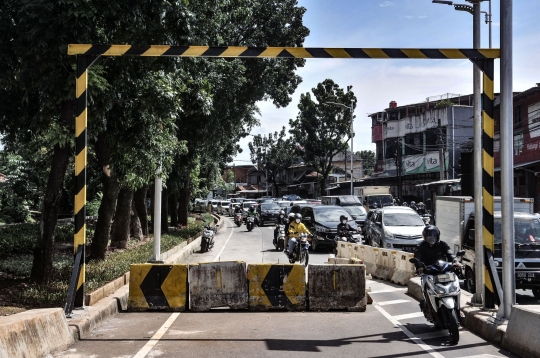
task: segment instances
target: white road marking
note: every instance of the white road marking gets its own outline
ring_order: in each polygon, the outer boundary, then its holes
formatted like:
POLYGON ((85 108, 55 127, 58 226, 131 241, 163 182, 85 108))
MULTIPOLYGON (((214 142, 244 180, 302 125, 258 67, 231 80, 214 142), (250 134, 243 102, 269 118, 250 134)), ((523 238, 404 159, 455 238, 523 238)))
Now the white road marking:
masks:
MULTIPOLYGON (((415 335, 419 338, 423 340, 435 338, 438 338, 448 336, 448 332, 445 330, 439 330, 441 331, 432 332, 421 334, 415 335)), ((461 331, 460 334, 462 333, 461 331)))
POLYGON ((397 321, 413 318, 422 317, 425 315, 421 312, 416 312, 412 313, 393 316, 394 319, 399 320, 397 321))
POLYGON ((489 354, 480 354, 482 355, 478 355, 463 357, 459 357, 462 358, 500 358, 503 356, 497 356, 489 354))
POLYGON ((154 335, 143 347, 133 358, 142 358, 146 357, 149 352, 150 352, 163 336, 176 319, 181 313, 173 313, 160 328, 154 335))
POLYGON ((444 358, 444 356, 437 352, 430 346, 424 343, 421 339, 417 337, 406 328, 402 325, 396 320, 377 303, 373 302, 372 306, 376 309, 392 323, 398 328, 402 330, 411 340, 433 357, 438 358, 444 358))
POLYGON ((410 300, 398 299, 399 300, 394 300, 388 301, 378 302, 378 305, 381 306, 396 304, 411 302, 410 300))
MULTIPOLYGON (((230 239, 233 233, 233 226, 231 226, 230 229, 230 233, 225 243, 220 251, 214 259, 213 262, 215 262, 217 261, 224 250, 230 239)), ((227 218, 223 218, 226 220, 232 225, 233 223, 227 218)))
POLYGON ((407 291, 407 288, 392 288, 388 289, 385 289, 368 292, 369 294, 386 293, 392 292, 407 291))

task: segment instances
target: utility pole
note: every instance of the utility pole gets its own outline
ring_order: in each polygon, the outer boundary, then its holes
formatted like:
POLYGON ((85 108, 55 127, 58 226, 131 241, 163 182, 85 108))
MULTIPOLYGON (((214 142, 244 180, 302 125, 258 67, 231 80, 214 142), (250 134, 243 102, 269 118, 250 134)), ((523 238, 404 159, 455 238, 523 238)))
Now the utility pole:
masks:
POLYGON ((397 160, 396 166, 398 178, 398 197, 401 198, 403 197, 402 190, 402 149, 401 142, 400 138, 398 138, 397 143, 397 151, 396 162, 397 160))
MULTIPOLYGON (((438 134, 437 139, 439 147, 439 180, 445 180, 445 172, 444 153, 444 149, 443 136, 441 124, 441 120, 439 117, 438 122, 438 134)), ((440 191, 439 195, 444 195, 443 188, 443 186, 439 185, 440 191)))

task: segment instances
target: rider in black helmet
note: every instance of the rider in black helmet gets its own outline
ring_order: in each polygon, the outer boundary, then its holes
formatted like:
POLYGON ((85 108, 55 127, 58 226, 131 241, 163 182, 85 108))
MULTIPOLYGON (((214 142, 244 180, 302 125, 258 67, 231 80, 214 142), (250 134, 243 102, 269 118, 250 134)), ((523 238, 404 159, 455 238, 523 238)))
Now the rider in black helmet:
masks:
MULTIPOLYGON (((435 225, 429 225, 424 228, 423 233, 422 233, 424 240, 418 247, 417 251, 415 253, 415 258, 427 266, 431 265, 440 260, 449 261, 461 268, 461 264, 459 263, 457 258, 453 253, 451 249, 446 242, 440 240, 440 231, 435 225)), ((424 267, 417 263, 416 267, 419 274, 423 274, 424 267)))
POLYGON ((353 231, 357 231, 348 224, 348 220, 347 216, 343 215, 341 215, 340 218, 340 222, 337 226, 337 231, 339 235, 342 231, 348 232, 353 231))

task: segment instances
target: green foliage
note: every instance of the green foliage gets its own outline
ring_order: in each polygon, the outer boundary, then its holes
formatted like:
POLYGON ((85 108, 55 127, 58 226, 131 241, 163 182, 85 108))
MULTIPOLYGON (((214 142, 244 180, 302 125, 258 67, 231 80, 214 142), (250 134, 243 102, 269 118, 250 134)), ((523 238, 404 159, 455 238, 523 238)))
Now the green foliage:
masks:
POLYGON ((321 193, 324 193, 324 182, 332 170, 332 158, 338 153, 348 148, 346 142, 350 137, 351 114, 349 109, 327 103, 332 102, 350 106, 352 101, 356 102, 356 98, 351 90, 353 86, 347 86, 346 92, 330 79, 327 79, 312 89, 313 99, 309 93, 302 94, 298 105, 299 113, 295 120, 289 120, 291 134, 301 150, 299 154, 321 174, 322 178, 321 193))
POLYGON ((12 255, 25 254, 32 254, 37 235, 38 224, 23 223, 25 224, 20 224, 4 226, 0 226, 0 258, 4 258, 12 255))
POLYGON ((444 99, 436 103, 435 108, 443 108, 456 105, 449 99, 444 99))
POLYGON ((362 160, 363 171, 364 175, 371 175, 374 171, 376 163, 376 155, 374 151, 368 150, 364 150, 362 151, 356 152, 356 155, 360 157, 362 160))
POLYGON ((86 208, 86 215, 89 216, 97 216, 98 214, 99 207, 101 203, 103 197, 103 193, 102 192, 98 192, 95 198, 87 203, 86 208))

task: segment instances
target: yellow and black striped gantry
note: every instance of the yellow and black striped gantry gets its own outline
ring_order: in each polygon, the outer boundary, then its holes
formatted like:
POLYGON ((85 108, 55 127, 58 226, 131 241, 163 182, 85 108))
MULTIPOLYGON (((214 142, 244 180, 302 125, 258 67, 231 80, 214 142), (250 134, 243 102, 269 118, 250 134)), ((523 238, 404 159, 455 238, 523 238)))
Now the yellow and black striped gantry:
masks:
MULTIPOLYGON (((482 149, 483 175, 483 228, 484 246, 493 252, 494 240, 494 224, 493 220, 494 202, 493 180, 494 172, 493 145, 494 130, 493 111, 494 89, 494 59, 500 58, 500 49, 446 49, 380 48, 341 48, 263 47, 230 46, 222 47, 196 46, 142 45, 114 45, 68 44, 68 55, 77 55, 76 95, 77 99, 75 173, 76 177, 74 249, 76 253, 79 245, 85 245, 85 228, 87 141, 87 72, 92 63, 101 56, 126 56, 157 57, 161 56, 178 57, 250 58, 327 58, 350 59, 468 59, 477 65, 484 73, 483 78, 482 115, 483 123, 482 149)), ((83 306, 84 284, 85 280, 83 259, 74 306, 83 306)), ((486 297, 495 292, 490 275, 485 272, 486 297)))

